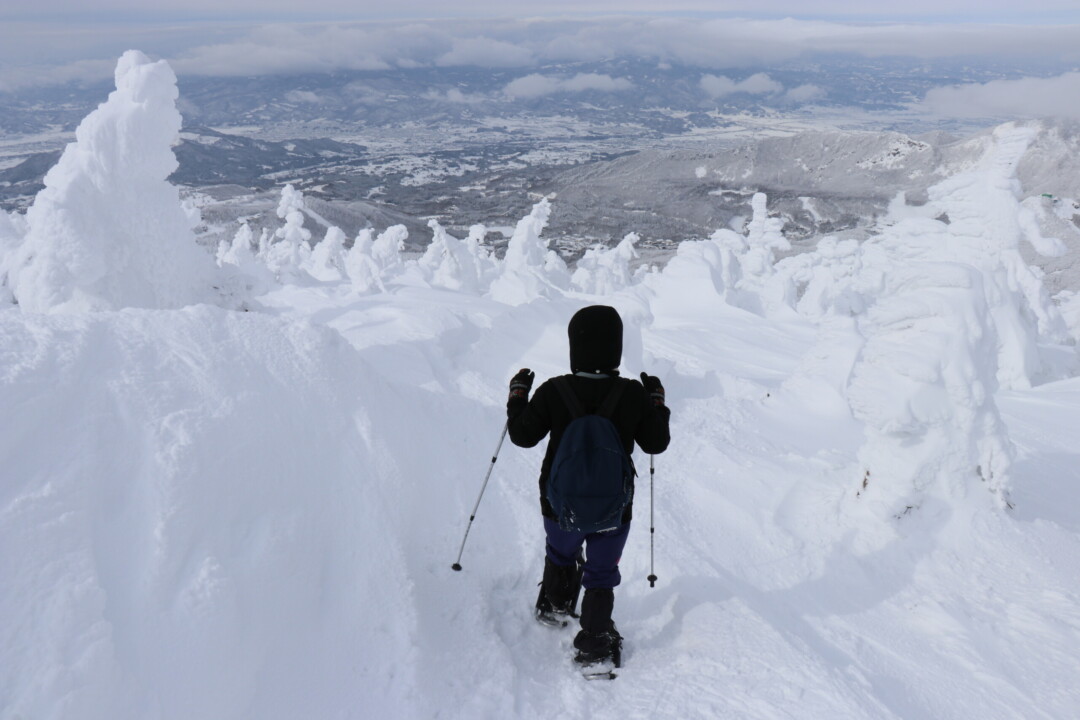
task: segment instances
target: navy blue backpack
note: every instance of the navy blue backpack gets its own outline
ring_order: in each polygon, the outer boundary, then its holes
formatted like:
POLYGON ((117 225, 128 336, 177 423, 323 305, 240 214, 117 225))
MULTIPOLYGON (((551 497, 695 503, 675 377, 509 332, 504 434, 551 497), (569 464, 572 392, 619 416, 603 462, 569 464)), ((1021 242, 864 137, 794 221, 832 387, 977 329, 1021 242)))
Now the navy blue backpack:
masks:
POLYGON ((623 512, 632 500, 634 469, 617 430, 611 419, 626 384, 618 379, 596 414, 587 414, 566 377, 558 377, 554 382, 573 418, 563 434, 553 459, 546 490, 547 498, 557 516, 559 527, 564 531, 590 533, 614 529, 621 525, 623 512))

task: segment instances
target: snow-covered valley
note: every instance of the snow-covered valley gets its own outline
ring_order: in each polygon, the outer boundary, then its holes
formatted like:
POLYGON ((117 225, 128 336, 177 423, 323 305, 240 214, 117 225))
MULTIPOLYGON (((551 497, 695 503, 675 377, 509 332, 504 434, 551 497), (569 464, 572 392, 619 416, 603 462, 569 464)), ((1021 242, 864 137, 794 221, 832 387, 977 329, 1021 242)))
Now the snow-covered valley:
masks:
POLYGON ((0 406, 5 417, 0 454, 0 718, 471 718, 538 717, 1068 719, 1080 716, 1080 472, 1073 430, 1080 420, 1077 310, 1070 294, 1053 298, 1027 256, 1065 257, 1070 250, 1020 192, 1016 169, 1039 135, 1034 124, 1008 124, 986 134, 981 154, 932 186, 922 205, 897 201, 864 241, 829 238, 795 255, 764 194, 754 195, 747 227, 684 243, 662 268, 639 256, 632 234, 615 247, 592 249, 571 269, 550 248, 544 230, 559 204, 541 200, 518 222, 502 258, 485 248, 482 227, 460 240, 433 221, 431 245, 418 259, 402 254, 403 229, 307 231, 304 197, 291 186, 282 193, 277 231, 260 237, 242 227, 214 258, 196 245, 192 216, 166 178, 175 166, 169 144, 180 126, 169 65, 129 52, 117 67, 117 92, 86 120, 26 215, 0 215, 0 406), (626 325, 622 371, 661 376, 672 412, 672 445, 641 478, 614 616, 626 641, 625 666, 614 683, 583 682, 570 663, 571 629, 557 632, 532 621, 544 545, 535 483, 543 450, 503 446, 469 536, 460 574, 450 570, 505 420, 506 383, 523 366, 546 378, 569 371, 566 322, 590 303, 615 306, 626 325), (655 524, 655 564, 650 564, 650 514, 655 524))

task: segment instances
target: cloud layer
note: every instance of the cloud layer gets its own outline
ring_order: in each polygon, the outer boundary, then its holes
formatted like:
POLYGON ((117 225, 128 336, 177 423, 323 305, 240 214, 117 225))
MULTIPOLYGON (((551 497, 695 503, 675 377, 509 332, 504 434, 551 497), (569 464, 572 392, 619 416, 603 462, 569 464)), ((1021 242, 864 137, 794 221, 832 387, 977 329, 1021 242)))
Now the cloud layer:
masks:
POLYGON ((1056 77, 1046 78, 1024 78, 1013 80, 1000 80, 982 84, 959 85, 934 89, 929 92, 922 103, 925 109, 947 117, 978 118, 1028 118, 1055 117, 1080 119, 1080 72, 1070 72, 1056 77))
MULTIPOLYGON (((0 22, 0 91, 78 80, 108 80, 117 55, 130 46, 169 60, 178 75, 230 76, 432 67, 477 67, 512 71, 521 77, 505 85, 505 96, 520 98, 587 91, 619 92, 630 88, 630 80, 603 75, 556 76, 529 71, 549 64, 630 59, 701 69, 701 96, 716 99, 735 93, 757 94, 779 103, 803 104, 827 98, 827 89, 812 84, 786 88, 764 72, 746 76, 747 72, 799 61, 807 53, 835 53, 870 58, 897 55, 927 59, 984 57, 999 62, 1037 58, 1045 65, 1063 70, 1080 65, 1080 25, 1063 26, 908 24, 860 24, 823 21, 633 17, 623 16, 584 20, 552 19, 469 20, 364 23, 179 26, 134 29, 128 26, 86 28, 0 22), (60 65, 45 64, 44 47, 64 52, 60 65)), ((931 93, 925 105, 955 114, 972 114, 973 108, 1009 106, 1008 94, 992 83, 983 89, 960 88, 931 93)), ((1056 108, 1070 105, 1070 99, 1027 83, 1011 90, 1048 96, 1045 102, 1056 108)), ((449 102, 471 102, 473 96, 445 97, 449 102)))
POLYGON ((625 78, 614 78, 605 74, 580 73, 570 78, 533 74, 519 78, 509 83, 503 90, 506 95, 517 98, 531 98, 560 93, 574 93, 587 91, 616 92, 632 89, 634 84, 625 78))
POLYGON ((757 73, 742 81, 736 82, 725 76, 718 76, 707 74, 701 77, 700 86, 710 98, 718 98, 737 93, 744 93, 758 95, 777 94, 783 91, 783 85, 773 80, 765 73, 757 73))
POLYGON ((614 17, 594 20, 533 19, 529 20, 311 24, 277 24, 252 28, 233 25, 159 27, 153 30, 128 26, 68 27, 0 22, 0 67, 47 63, 46 50, 51 48, 60 62, 117 57, 127 46, 136 46, 153 55, 167 57, 179 73, 216 75, 429 66, 527 67, 552 62, 593 61, 608 58, 636 58, 715 70, 769 65, 794 59, 807 52, 847 53, 869 57, 896 55, 930 58, 970 56, 1040 58, 1067 66, 1080 63, 1080 25, 1056 26, 996 25, 856 24, 823 21, 614 17))

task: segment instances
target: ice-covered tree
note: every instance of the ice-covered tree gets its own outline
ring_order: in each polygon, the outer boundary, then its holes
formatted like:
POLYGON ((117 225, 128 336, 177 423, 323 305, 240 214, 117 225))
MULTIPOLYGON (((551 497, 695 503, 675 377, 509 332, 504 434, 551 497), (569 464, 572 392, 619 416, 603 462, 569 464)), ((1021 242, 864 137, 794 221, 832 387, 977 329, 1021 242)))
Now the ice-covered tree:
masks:
POLYGON ((228 264, 239 266, 255 261, 255 255, 253 250, 254 234, 247 222, 242 222, 240 227, 235 234, 231 241, 222 241, 218 254, 219 265, 228 264))
POLYGON ((322 241, 318 243, 312 251, 308 266, 309 273, 317 279, 331 282, 346 279, 347 275, 345 268, 345 244, 346 234, 339 228, 335 226, 328 229, 322 241))
POLYGON ((381 276, 386 277, 392 276, 400 272, 405 265, 401 255, 408 237, 408 229, 403 225, 395 225, 388 228, 377 236, 371 247, 371 255, 379 269, 381 276))
POLYGON ((791 249, 790 243, 782 234, 784 220, 768 217, 766 194, 759 192, 754 194, 751 200, 752 218, 747 227, 747 250, 741 262, 744 276, 762 276, 772 273, 776 250, 786 251, 791 249))
POLYGON ((487 290, 497 273, 498 264, 492 251, 483 245, 487 234, 487 228, 481 224, 475 224, 470 227, 468 237, 463 241, 467 251, 472 257, 476 268, 481 290, 487 290))
POLYGON ((307 273, 303 270, 308 264, 311 254, 310 240, 312 235, 304 226, 304 202, 302 193, 294 188, 291 184, 287 184, 282 191, 277 213, 286 223, 274 233, 275 241, 268 246, 264 261, 280 282, 303 282, 307 273))
POLYGON ((638 255, 635 245, 640 238, 636 233, 629 233, 615 247, 607 248, 602 245, 589 249, 579 261, 571 279, 573 287, 583 292, 598 295, 608 295, 631 285, 634 279, 629 265, 638 255))
POLYGON ((223 242, 218 257, 220 266, 231 273, 236 285, 239 285, 238 292, 249 297, 268 291, 273 285, 274 279, 272 273, 257 257, 255 251, 254 233, 247 222, 243 222, 230 243, 223 242))
POLYGON ((381 269, 372 254, 374 242, 371 229, 363 229, 358 234, 352 246, 345 256, 345 267, 348 278, 354 289, 361 293, 385 289, 381 279, 381 269))
POLYGON ((22 238, 26 231, 24 217, 17 215, 12 215, 0 210, 0 305, 5 305, 14 301, 14 297, 11 291, 8 276, 10 264, 14 262, 16 250, 22 242, 22 238))
POLYGON ((993 399, 998 386, 998 338, 980 272, 967 264, 920 262, 893 266, 885 277, 882 298, 870 308, 860 325, 867 339, 852 370, 848 396, 853 415, 865 424, 865 441, 859 452, 858 503, 875 509, 883 517, 906 514, 932 498, 952 502, 965 497, 972 486, 985 486, 1003 506, 1008 502, 1008 473, 1014 451, 993 399))
POLYGON ((675 316, 685 315, 691 317, 699 313, 713 313, 712 306, 724 302, 726 289, 724 277, 724 259, 722 247, 711 239, 679 242, 675 256, 670 259, 661 272, 648 275, 641 281, 645 288, 653 292, 652 308, 654 313, 675 316))
POLYGON ((782 234, 783 220, 769 217, 767 210, 767 196, 760 192, 754 194, 751 200, 752 217, 747 226, 745 237, 740 240, 735 233, 727 230, 720 231, 712 237, 723 249, 728 302, 760 314, 787 311, 795 302, 795 290, 789 278, 784 275, 777 276, 775 269, 775 253, 779 250, 790 250, 790 243, 782 234))
POLYGON ((213 257, 197 246, 177 189, 166 180, 178 165, 171 147, 181 127, 175 74, 165 61, 154 62, 138 51, 128 51, 120 58, 115 71, 116 90, 77 127, 75 140, 45 177, 45 186, 27 213, 28 230, 11 269, 11 287, 23 310, 38 312, 72 312, 137 307, 169 308, 210 300, 216 273, 213 257))
POLYGON ((788 258, 777 265, 777 274, 786 277, 792 287, 802 287, 802 292, 795 306, 801 316, 817 321, 829 314, 849 316, 862 312, 867 302, 857 290, 856 276, 860 269, 861 258, 859 242, 852 240, 840 241, 832 237, 826 237, 819 241, 814 251, 788 258))
POLYGON ((302 212, 305 210, 306 206, 303 193, 295 188, 292 184, 286 184, 282 189, 276 211, 277 216, 281 219, 287 219, 290 213, 297 211, 302 212))
POLYGON ((540 236, 548 221, 551 209, 549 201, 545 198, 535 205, 529 215, 519 221, 509 242, 500 275, 492 283, 490 294, 497 301, 512 305, 520 305, 541 297, 547 297, 569 288, 569 274, 564 261, 553 251, 548 249, 548 242, 540 236))
POLYGON ((478 292, 480 285, 480 270, 477 266, 477 256, 470 252, 466 243, 450 235, 439 222, 433 219, 428 222, 433 234, 433 238, 424 255, 420 258, 419 265, 424 270, 426 279, 435 286, 472 293, 478 292))
POLYGON ((265 263, 271 242, 272 236, 270 232, 267 228, 262 228, 257 245, 257 257, 265 263))
POLYGON ((1039 254, 1058 255, 1065 250, 1058 240, 1041 237, 1036 223, 1024 221, 1027 216, 1021 202, 1022 190, 1016 176, 1016 167, 1038 131, 1037 126, 1008 123, 994 130, 986 151, 974 166, 930 188, 930 204, 949 216, 942 241, 924 249, 923 256, 971 264, 982 273, 986 300, 999 340, 998 378, 1004 388, 1026 388, 1048 373, 1038 348, 1040 342, 1065 343, 1068 337, 1065 323, 1043 285, 1041 272, 1029 265, 1020 254, 1020 243, 1026 239, 1039 254))

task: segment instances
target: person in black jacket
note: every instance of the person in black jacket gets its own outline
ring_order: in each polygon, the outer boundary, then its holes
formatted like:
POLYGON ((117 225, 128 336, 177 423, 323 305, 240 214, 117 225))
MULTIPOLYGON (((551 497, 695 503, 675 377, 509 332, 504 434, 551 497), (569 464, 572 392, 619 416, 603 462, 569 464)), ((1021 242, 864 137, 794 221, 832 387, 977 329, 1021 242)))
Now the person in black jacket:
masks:
MULTIPOLYGON (((516 446, 533 447, 550 434, 539 480, 540 502, 546 534, 545 566, 536 611, 538 621, 561 626, 573 615, 581 585, 585 587, 580 616, 581 629, 574 640, 577 661, 585 665, 613 658, 618 665, 622 639, 612 620, 614 589, 621 581, 618 565, 626 540, 632 516, 632 502, 626 506, 620 527, 587 535, 563 530, 546 495, 547 478, 562 435, 573 418, 552 378, 541 384, 530 401, 529 394, 535 377, 531 370, 523 369, 512 378, 507 408, 509 438, 516 446)), ((568 325, 571 375, 565 375, 586 413, 596 413, 616 382, 625 384, 611 418, 629 457, 635 443, 646 453, 659 454, 669 446, 669 409, 665 406, 664 390, 658 378, 641 373, 641 381, 619 378, 622 349, 622 321, 614 307, 592 305, 577 312, 568 325)))

